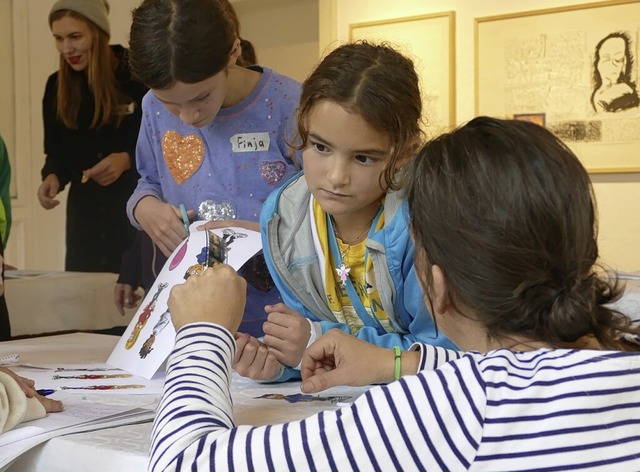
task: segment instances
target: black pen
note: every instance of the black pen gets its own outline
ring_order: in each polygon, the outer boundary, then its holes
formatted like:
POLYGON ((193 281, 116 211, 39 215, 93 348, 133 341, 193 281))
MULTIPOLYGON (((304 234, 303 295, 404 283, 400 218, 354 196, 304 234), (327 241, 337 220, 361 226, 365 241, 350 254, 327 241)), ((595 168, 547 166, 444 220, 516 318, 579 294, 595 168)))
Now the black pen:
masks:
POLYGON ((52 394, 56 392, 55 391, 54 389, 39 389, 35 391, 42 396, 47 396, 52 394))

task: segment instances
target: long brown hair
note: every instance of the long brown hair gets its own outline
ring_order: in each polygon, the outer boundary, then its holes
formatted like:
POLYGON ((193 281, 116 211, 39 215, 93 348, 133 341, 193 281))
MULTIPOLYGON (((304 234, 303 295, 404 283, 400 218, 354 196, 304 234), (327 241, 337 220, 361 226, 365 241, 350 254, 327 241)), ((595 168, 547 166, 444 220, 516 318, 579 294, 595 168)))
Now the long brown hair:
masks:
POLYGON ((398 161, 408 155, 421 137, 420 127, 422 104, 418 77, 412 61, 387 44, 376 44, 362 41, 342 45, 331 52, 323 59, 303 84, 298 112, 298 137, 293 149, 300 150, 305 148, 308 142, 307 120, 314 106, 322 100, 328 100, 336 103, 352 113, 358 114, 375 129, 388 135, 392 145, 391 156, 381 177, 384 181, 385 187, 391 190, 398 188, 395 178, 398 161))
POLYGON ((98 128, 111 124, 118 126, 124 117, 123 107, 127 106, 131 100, 119 90, 115 75, 116 61, 109 45, 109 37, 99 28, 95 24, 76 12, 68 10, 61 10, 51 14, 51 23, 66 16, 72 17, 87 24, 92 38, 92 42, 86 71, 77 72, 72 69, 62 55, 60 55, 57 90, 57 115, 67 128, 78 129, 78 115, 82 100, 82 84, 86 79, 94 100, 94 113, 89 129, 98 128))
POLYGON ((598 265, 597 226, 595 200, 588 173, 569 148, 545 128, 528 122, 479 117, 451 133, 445 134, 429 142, 407 168, 407 189, 412 231, 415 239, 417 263, 429 286, 432 282, 430 266, 439 265, 449 286, 448 299, 462 313, 467 307, 474 310, 473 317, 483 325, 489 337, 498 340, 517 336, 559 347, 579 347, 584 339, 593 338, 605 349, 638 350, 638 346, 619 340, 621 334, 639 335, 640 329, 632 326, 630 320, 606 305, 619 298, 620 289, 616 280, 602 277, 598 265))

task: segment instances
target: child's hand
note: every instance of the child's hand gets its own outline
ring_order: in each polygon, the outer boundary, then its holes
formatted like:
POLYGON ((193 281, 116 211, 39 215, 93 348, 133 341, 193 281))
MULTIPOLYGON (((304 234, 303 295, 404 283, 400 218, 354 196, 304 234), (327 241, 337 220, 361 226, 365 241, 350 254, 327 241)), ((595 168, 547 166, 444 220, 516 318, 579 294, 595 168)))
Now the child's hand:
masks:
POLYGON ((282 370, 283 366, 276 358, 275 353, 269 352, 268 348, 254 337, 243 333, 237 333, 235 337, 237 348, 236 355, 231 366, 241 375, 259 381, 269 381, 277 378, 282 370))
POLYGON ((263 326, 264 334, 264 342, 275 355, 279 362, 292 367, 297 366, 301 361, 303 352, 306 348, 311 335, 310 325, 307 319, 294 310, 281 303, 273 305, 267 305, 264 310, 269 314, 267 320, 263 326))
MULTIPOLYGON (((174 249, 184 240, 187 235, 179 208, 159 200, 153 196, 144 196, 138 203, 134 212, 134 216, 142 228, 162 252, 166 257, 170 256, 174 249)), ((187 210, 187 214, 191 219, 195 214, 195 210, 187 210)))
POLYGON ((124 284, 116 283, 114 287, 114 301, 117 309, 121 316, 125 316, 124 308, 134 308, 138 305, 138 301, 142 298, 140 294, 136 292, 136 288, 128 284, 124 284))

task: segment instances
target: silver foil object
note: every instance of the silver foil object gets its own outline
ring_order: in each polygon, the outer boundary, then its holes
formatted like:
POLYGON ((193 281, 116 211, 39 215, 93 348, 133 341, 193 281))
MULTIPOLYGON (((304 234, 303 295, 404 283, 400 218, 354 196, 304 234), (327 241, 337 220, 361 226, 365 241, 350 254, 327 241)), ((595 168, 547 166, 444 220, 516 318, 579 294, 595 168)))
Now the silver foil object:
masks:
POLYGON ((228 201, 222 201, 218 202, 211 200, 205 200, 198 206, 198 215, 201 220, 214 221, 236 219, 236 209, 232 202, 228 201))

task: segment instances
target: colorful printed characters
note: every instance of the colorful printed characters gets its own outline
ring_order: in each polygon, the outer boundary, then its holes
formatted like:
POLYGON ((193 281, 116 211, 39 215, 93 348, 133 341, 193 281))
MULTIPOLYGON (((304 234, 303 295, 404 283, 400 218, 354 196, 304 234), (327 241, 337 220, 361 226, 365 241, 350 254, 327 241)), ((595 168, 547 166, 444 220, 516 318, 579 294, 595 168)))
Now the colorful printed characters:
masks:
MULTIPOLYGON (((225 262, 228 248, 236 239, 249 237, 243 233, 238 233, 229 228, 224 228, 222 238, 210 230, 206 230, 206 240, 204 246, 196 258, 196 263, 187 268, 184 275, 185 280, 191 276, 202 274, 206 268, 225 262)), ((152 299, 142 310, 131 334, 125 344, 127 350, 131 349, 136 343, 140 333, 147 323, 151 315, 155 310, 158 297, 163 290, 168 287, 170 283, 160 283, 157 290, 152 299)), ((138 352, 141 359, 145 359, 151 352, 159 334, 170 322, 170 312, 166 308, 155 325, 152 332, 144 342, 138 352)), ((186 256, 189 239, 187 239, 179 249, 169 263, 169 270, 174 270, 179 266, 186 256)))
POLYGON ((74 387, 68 386, 59 387, 62 390, 107 390, 126 389, 141 388, 145 388, 145 385, 141 384, 127 384, 125 385, 101 385, 79 386, 74 387))
POLYGON ((256 399, 265 399, 284 400, 290 403, 321 401, 327 401, 333 404, 344 403, 351 403, 355 398, 351 396, 323 396, 307 394, 302 394, 298 393, 294 394, 269 393, 253 398, 256 399))
MULTIPOLYGON (((207 267, 200 263, 198 263, 188 267, 184 275, 185 280, 194 275, 201 275, 207 267)), ((207 249, 203 249, 204 252, 207 249)))
POLYGON ((230 248, 229 247, 236 239, 240 239, 248 237, 248 235, 244 233, 236 233, 233 229, 229 228, 225 228, 223 231, 223 237, 222 241, 225 247, 226 248, 230 248))
POLYGON ((169 264, 169 271, 171 271, 175 269, 181 263, 183 259, 186 254, 188 248, 188 244, 189 238, 187 238, 180 248, 178 250, 169 264))
POLYGON ((156 339, 159 334, 169 323, 171 319, 169 311, 167 309, 161 316, 159 320, 154 327, 151 334, 143 344, 139 351, 139 355, 141 359, 147 358, 147 356, 153 349, 152 347, 156 339))
MULTIPOLYGON (((201 275, 206 268, 222 263, 226 260, 227 245, 225 242, 224 238, 221 238, 212 231, 208 229, 207 234, 207 244, 196 257, 197 263, 189 267, 186 271, 184 277, 185 280, 194 275, 201 275)), ((234 237, 231 242, 236 239, 234 237)))
POLYGON ((66 375, 55 375, 51 378, 54 380, 65 379, 101 379, 124 378, 129 378, 134 376, 128 373, 118 373, 116 374, 88 374, 66 375))
POLYGON ((158 297, 163 290, 168 287, 168 283, 160 283, 157 288, 156 292, 153 296, 151 301, 146 305, 141 313, 135 326, 130 336, 125 344, 126 350, 131 349, 136 342, 141 331, 144 327, 155 308, 158 297))

